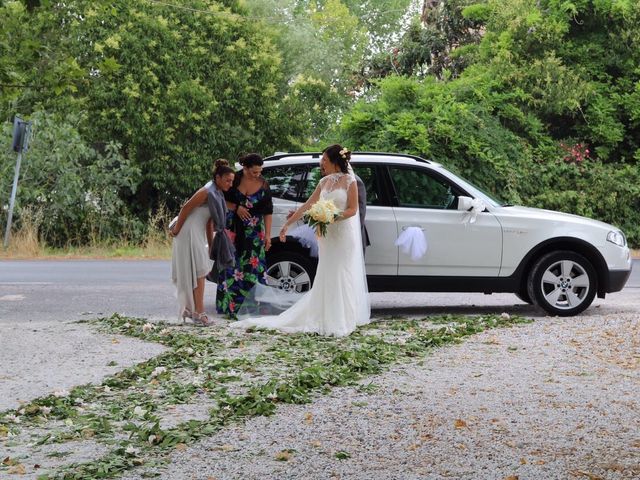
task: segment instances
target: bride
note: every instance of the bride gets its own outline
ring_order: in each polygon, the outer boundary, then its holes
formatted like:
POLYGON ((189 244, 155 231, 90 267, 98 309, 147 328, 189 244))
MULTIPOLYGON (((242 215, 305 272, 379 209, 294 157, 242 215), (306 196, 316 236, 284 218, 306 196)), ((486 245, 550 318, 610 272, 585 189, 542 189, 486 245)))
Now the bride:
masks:
POLYGON ((287 221, 280 231, 280 241, 285 242, 288 227, 300 219, 308 209, 320 199, 331 200, 341 211, 339 218, 327 227, 326 236, 319 236, 319 261, 312 289, 301 297, 293 306, 276 316, 255 317, 232 323, 230 327, 247 327, 254 326, 279 330, 286 333, 301 332, 335 336, 347 336, 359 326, 370 322, 370 306, 366 281, 358 206, 358 194, 356 180, 349 163, 351 152, 337 144, 325 148, 319 165, 326 176, 321 179, 312 195, 287 221))

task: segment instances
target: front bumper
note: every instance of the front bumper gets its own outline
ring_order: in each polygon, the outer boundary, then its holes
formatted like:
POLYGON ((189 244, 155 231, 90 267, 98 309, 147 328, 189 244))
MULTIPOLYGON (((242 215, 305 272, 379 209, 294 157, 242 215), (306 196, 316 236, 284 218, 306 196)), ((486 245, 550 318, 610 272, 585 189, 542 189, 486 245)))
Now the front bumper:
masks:
POLYGON ((631 274, 632 268, 627 269, 629 270, 609 270, 608 273, 606 293, 618 292, 623 289, 631 274))

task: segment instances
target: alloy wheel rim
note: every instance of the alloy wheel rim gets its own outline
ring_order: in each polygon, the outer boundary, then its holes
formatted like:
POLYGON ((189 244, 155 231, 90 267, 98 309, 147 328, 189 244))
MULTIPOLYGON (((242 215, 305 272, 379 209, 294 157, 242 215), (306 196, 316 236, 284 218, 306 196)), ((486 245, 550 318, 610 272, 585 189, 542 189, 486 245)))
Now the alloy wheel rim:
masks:
POLYGON ((542 295, 549 305, 561 310, 567 310, 575 308, 582 304, 585 300, 591 289, 591 282, 588 274, 582 265, 576 262, 569 260, 561 260, 551 264, 543 273, 540 284, 542 295))
POLYGON ((267 285, 289 292, 296 292, 300 293, 308 291, 311 287, 311 280, 307 271, 302 266, 295 262, 289 261, 280 261, 269 267, 266 272, 266 279, 267 285))

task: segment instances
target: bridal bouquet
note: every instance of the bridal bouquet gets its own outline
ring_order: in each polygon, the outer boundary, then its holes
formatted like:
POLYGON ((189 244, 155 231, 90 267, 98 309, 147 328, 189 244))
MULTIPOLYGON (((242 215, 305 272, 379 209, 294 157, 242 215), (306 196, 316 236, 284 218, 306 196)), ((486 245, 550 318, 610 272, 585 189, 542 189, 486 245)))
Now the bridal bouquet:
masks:
POLYGON ((332 200, 318 200, 303 216, 303 221, 311 227, 315 229, 318 235, 322 236, 326 236, 328 225, 334 223, 335 219, 340 215, 341 211, 334 203, 332 200))

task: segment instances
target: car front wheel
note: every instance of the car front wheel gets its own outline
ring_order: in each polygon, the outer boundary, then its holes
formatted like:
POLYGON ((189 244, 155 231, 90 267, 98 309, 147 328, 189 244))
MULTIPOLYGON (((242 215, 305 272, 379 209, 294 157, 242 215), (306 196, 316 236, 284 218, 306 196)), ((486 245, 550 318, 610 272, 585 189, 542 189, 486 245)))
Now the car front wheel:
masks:
POLYGON ((312 260, 305 256, 294 252, 280 252, 267 257, 267 261, 266 280, 268 285, 279 288, 286 291, 302 293, 310 290, 316 270, 316 265, 312 260))
POLYGON ((527 284, 527 293, 536 305, 544 310, 550 315, 569 316, 577 315, 589 307, 595 296, 597 289, 597 276, 593 265, 582 255, 568 251, 556 251, 542 256, 534 265, 530 272, 527 284))

